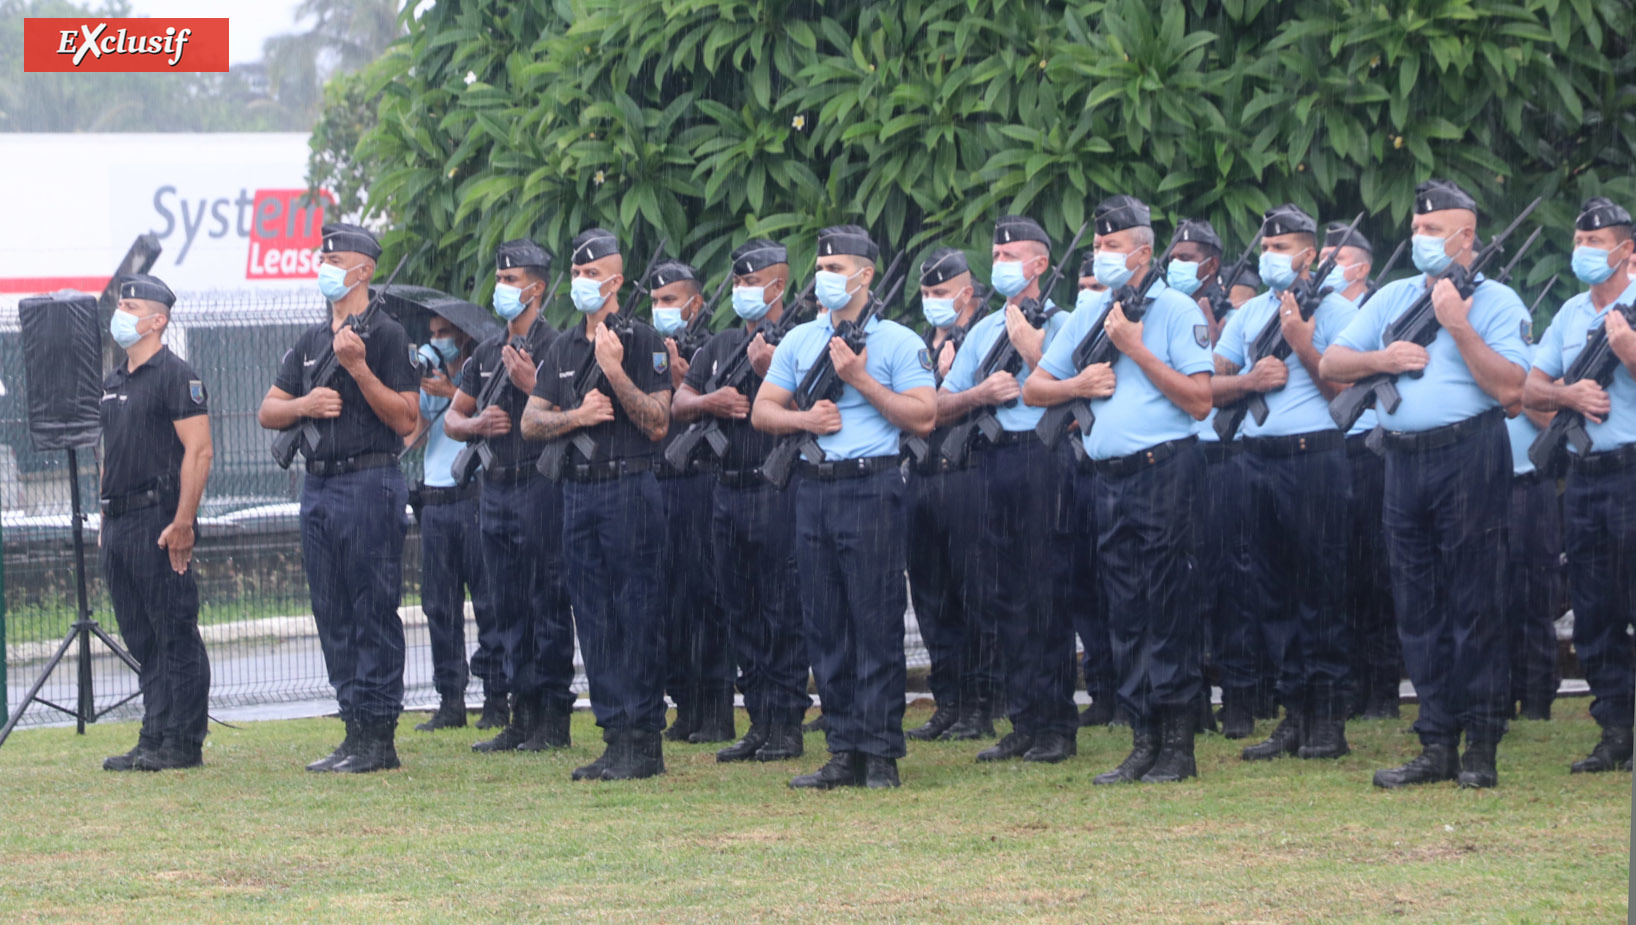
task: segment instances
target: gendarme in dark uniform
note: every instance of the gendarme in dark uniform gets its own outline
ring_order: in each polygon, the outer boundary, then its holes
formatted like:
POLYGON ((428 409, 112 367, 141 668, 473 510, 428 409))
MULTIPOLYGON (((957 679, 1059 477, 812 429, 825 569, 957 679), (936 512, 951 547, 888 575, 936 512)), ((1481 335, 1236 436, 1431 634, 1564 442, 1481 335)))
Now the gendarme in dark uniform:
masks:
POLYGON ((303 562, 327 670, 349 734, 333 754, 308 766, 313 771, 368 772, 396 767, 395 730, 403 696, 404 636, 400 617, 402 552, 408 523, 406 485, 397 461, 402 441, 418 424, 419 382, 403 327, 385 313, 363 314, 369 302, 368 285, 381 249, 372 234, 357 225, 325 224, 318 286, 333 308, 330 316, 305 331, 286 355, 258 416, 263 426, 278 429, 311 420, 320 436, 315 446, 303 445, 306 472, 300 505, 303 562), (354 315, 369 318, 361 339, 362 362, 354 364, 363 375, 369 392, 343 364, 326 388, 312 381, 312 370, 321 367, 338 345, 344 351, 359 350, 359 336, 347 323, 354 315))
POLYGON ((574 780, 616 780, 649 777, 663 772, 661 733, 664 724, 663 593, 659 578, 663 545, 663 503, 653 471, 659 461, 658 444, 667 431, 670 396, 669 355, 662 338, 652 327, 632 319, 615 318, 626 269, 613 233, 594 227, 572 241, 572 298, 584 322, 563 332, 546 351, 523 422, 525 438, 545 440, 583 436, 593 442, 589 454, 570 444, 562 471, 564 581, 570 598, 589 684, 592 708, 609 748, 594 762, 573 771, 574 780), (595 365, 600 384, 583 399, 574 390, 579 371, 595 365))
POLYGON ((110 326, 114 339, 126 352, 126 359, 105 377, 99 412, 104 441, 99 539, 102 570, 121 636, 139 665, 144 713, 138 744, 131 752, 105 760, 106 770, 158 770, 199 766, 206 730, 210 669, 198 626, 198 592, 189 563, 194 540, 194 520, 212 458, 205 386, 190 366, 160 343, 175 297, 161 280, 148 275, 127 275, 117 281, 119 302, 110 326))

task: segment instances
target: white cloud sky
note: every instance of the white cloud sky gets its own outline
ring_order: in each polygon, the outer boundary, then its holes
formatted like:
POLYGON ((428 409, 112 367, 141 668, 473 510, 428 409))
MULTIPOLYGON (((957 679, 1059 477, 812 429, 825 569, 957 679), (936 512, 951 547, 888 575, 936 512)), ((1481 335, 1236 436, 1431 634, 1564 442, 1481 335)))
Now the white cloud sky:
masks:
POLYGON ((136 16, 220 18, 229 18, 230 63, 235 64, 260 60, 263 41, 275 35, 300 30, 294 15, 300 0, 131 0, 132 11, 136 16))

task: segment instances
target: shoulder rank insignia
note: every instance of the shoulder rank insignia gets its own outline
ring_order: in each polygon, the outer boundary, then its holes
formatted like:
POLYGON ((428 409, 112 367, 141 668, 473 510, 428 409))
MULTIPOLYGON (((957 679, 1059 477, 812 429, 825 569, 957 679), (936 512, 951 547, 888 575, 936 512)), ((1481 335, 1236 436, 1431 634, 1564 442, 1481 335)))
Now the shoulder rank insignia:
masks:
POLYGON ((665 373, 668 369, 668 351, 657 351, 652 353, 652 362, 654 373, 665 373))
POLYGON ((1530 319, 1523 319, 1520 323, 1520 334, 1525 344, 1533 344, 1532 329, 1532 324, 1530 319))
POLYGON ((1208 325, 1204 324, 1198 324, 1193 326, 1193 333, 1196 343, 1203 348, 1208 348, 1209 344, 1209 334, 1208 325))
POLYGON ((930 371, 933 367, 931 356, 929 348, 921 348, 917 354, 917 359, 921 367, 925 370, 930 371))
POLYGON ((189 397, 195 404, 202 405, 205 403, 205 392, 201 380, 193 379, 188 382, 189 397))

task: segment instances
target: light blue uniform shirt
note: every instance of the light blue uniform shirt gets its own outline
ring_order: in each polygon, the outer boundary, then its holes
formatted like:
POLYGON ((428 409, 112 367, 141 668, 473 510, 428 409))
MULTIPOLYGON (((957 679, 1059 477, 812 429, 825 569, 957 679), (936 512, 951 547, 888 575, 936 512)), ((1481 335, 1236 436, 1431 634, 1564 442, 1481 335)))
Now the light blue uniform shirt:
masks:
MULTIPOLYGON (((432 487, 453 487, 456 483, 450 471, 454 460, 465 444, 448 437, 444 430, 441 414, 447 411, 451 400, 434 397, 422 391, 419 398, 420 415, 432 423, 427 436, 423 464, 423 483, 432 487)), ((457 388, 460 384, 461 373, 451 375, 451 380, 457 388)))
MULTIPOLYGON (((979 365, 1006 329, 1004 309, 992 312, 976 323, 967 334, 951 365, 948 376, 944 380, 943 389, 951 393, 958 393, 975 387, 979 365)), ((993 407, 996 419, 1006 432, 1019 432, 1032 430, 1044 413, 1044 409, 1028 406, 1019 399, 1013 407, 993 407)), ((1056 334, 1066 325, 1070 312, 1056 311, 1049 316, 1044 326, 1044 348, 1048 350, 1056 334)), ((1016 378, 1019 387, 1026 382, 1030 370, 1025 363, 1016 378)), ((1047 308, 1054 304, 1047 299, 1047 308)))
MULTIPOLYGON (((1421 432, 1463 421, 1498 405, 1497 401, 1478 386, 1448 330, 1439 329, 1428 350, 1429 362, 1419 379, 1404 374, 1395 381, 1403 401, 1394 415, 1377 408, 1380 421, 1389 432, 1421 432)), ((1484 279, 1475 290, 1469 319, 1477 334, 1503 358, 1525 369, 1528 363, 1524 333, 1531 324, 1526 308, 1512 288, 1484 279)), ((1404 313, 1425 289, 1425 276, 1416 276, 1383 285, 1333 342, 1361 352, 1383 350, 1383 335, 1386 325, 1404 313)))
MULTIPOLYGON (((1378 415, 1373 407, 1364 410, 1350 431, 1346 434, 1348 438, 1368 433, 1374 430, 1378 423, 1378 415)), ((1353 310, 1347 317, 1350 319, 1356 315, 1360 308, 1354 300, 1346 300, 1353 310)))
MULTIPOLYGON (((900 393, 919 387, 935 388, 932 360, 928 349, 920 337, 899 323, 873 318, 866 327, 867 372, 887 388, 900 393)), ((891 423, 851 385, 844 385, 837 405, 843 424, 838 432, 816 437, 827 460, 850 459, 898 455, 901 431, 891 423)), ((827 314, 793 328, 777 346, 765 381, 794 392, 819 357, 825 353, 835 332, 827 314)))
MULTIPOLYGON (((1593 331, 1602 326, 1611 307, 1636 299, 1636 282, 1601 312, 1595 309, 1588 291, 1575 296, 1565 302, 1550 324, 1538 346, 1533 365, 1554 380, 1561 378, 1583 349, 1593 331)), ((1607 390, 1612 406, 1607 419, 1601 424, 1585 421, 1586 434, 1591 438, 1594 452, 1603 452, 1636 442, 1636 383, 1621 363, 1607 390)), ((1569 442, 1569 452, 1576 452, 1569 442)))
MULTIPOLYGON (((1505 420, 1512 457, 1513 476, 1526 475, 1536 470, 1528 456, 1528 450, 1541 431, 1524 412, 1505 420)), ((1535 356, 1537 347, 1530 347, 1528 351, 1531 359, 1535 356)))
MULTIPOLYGON (((1112 365, 1116 380, 1114 395, 1089 402, 1097 421, 1089 434, 1082 437, 1085 450, 1092 459, 1110 459, 1129 455, 1155 445, 1193 435, 1198 422, 1174 404, 1146 377, 1134 360, 1120 354, 1112 365)), ((1143 343, 1163 362, 1185 375, 1213 371, 1207 324, 1198 303, 1158 281, 1148 293, 1152 300, 1143 319, 1143 343)), ((1069 379, 1078 373, 1072 355, 1087 332, 1103 314, 1112 291, 1104 291, 1085 309, 1076 310, 1045 352, 1040 367, 1059 379, 1069 379)))
MULTIPOLYGON (((1212 407, 1206 418, 1202 421, 1196 422, 1194 430, 1201 443, 1219 443, 1220 439, 1214 428, 1218 408, 1212 407)), ((1237 313, 1237 309, 1229 309, 1224 319, 1223 326, 1225 332, 1225 325, 1230 322, 1237 313)), ((1234 434, 1233 441, 1238 441, 1242 436, 1242 427, 1234 434)))
MULTIPOLYGON (((1263 394, 1269 412, 1265 422, 1258 424, 1253 415, 1246 415, 1241 430, 1245 437, 1285 436, 1335 430, 1336 425, 1328 410, 1328 401, 1293 350, 1285 362, 1289 376, 1283 389, 1263 394)), ((1246 301, 1227 323, 1214 352, 1247 373, 1251 365, 1248 360, 1251 345, 1269 320, 1276 319, 1281 308, 1281 291, 1270 290, 1246 301)), ((1323 297, 1314 315, 1313 347, 1321 354, 1355 315, 1350 303, 1340 296, 1330 292, 1323 297)))

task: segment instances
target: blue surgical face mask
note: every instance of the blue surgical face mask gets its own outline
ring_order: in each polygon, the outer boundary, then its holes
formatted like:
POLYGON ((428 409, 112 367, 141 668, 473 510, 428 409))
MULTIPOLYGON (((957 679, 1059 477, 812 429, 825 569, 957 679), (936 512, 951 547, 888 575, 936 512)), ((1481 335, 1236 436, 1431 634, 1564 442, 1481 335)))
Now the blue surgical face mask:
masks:
POLYGON ((1428 274, 1436 274, 1442 272, 1453 260, 1446 252, 1446 238, 1423 235, 1412 235, 1412 260, 1417 269, 1428 274))
POLYGON ((1128 254, 1105 250, 1099 250, 1094 253, 1093 264, 1093 272, 1096 280, 1111 289, 1119 287, 1130 279, 1134 271, 1127 266, 1128 254))
POLYGON ((460 350, 457 340, 451 336, 443 338, 434 338, 430 340, 428 345, 440 355, 444 362, 452 362, 458 357, 460 350))
POLYGON ((922 296, 923 317, 934 327, 943 328, 952 325, 958 316, 954 298, 935 298, 922 296))
POLYGON ((766 315, 771 304, 765 299, 765 286, 747 287, 734 287, 732 294, 732 303, 735 314, 745 321, 757 321, 766 315))
POLYGON ((509 322, 519 316, 524 311, 525 305, 522 299, 524 289, 503 283, 496 283, 493 299, 493 306, 497 314, 503 319, 509 322))
POLYGON ((1008 260, 994 262, 992 266, 991 281, 993 288, 1008 299, 1015 297, 1027 288, 1030 280, 1023 272, 1021 261, 1008 260))
POLYGON ((343 298, 355 288, 357 284, 351 286, 345 285, 345 278, 350 271, 356 267, 345 268, 332 264, 322 264, 318 271, 318 287, 325 298, 333 303, 343 298))
POLYGON ((1191 297, 1204 283, 1197 274, 1202 263, 1176 260, 1171 260, 1167 267, 1166 274, 1167 286, 1191 297))
POLYGON ((140 318, 128 312, 117 309, 112 315, 110 322, 110 333, 114 341, 123 349, 128 349, 145 336, 137 330, 140 318))
POLYGON ((1320 282, 1319 291, 1331 291, 1340 292, 1345 290, 1352 283, 1343 275, 1357 264, 1347 265, 1336 263, 1320 282))
POLYGON ((830 271, 818 271, 815 275, 815 294, 819 302, 828 310, 837 311, 845 307, 854 294, 847 288, 847 284, 853 277, 862 273, 862 269, 850 276, 830 271))
POLYGON ((1076 295, 1075 310, 1088 309, 1102 293, 1088 289, 1080 289, 1076 295))
POLYGON ((588 314, 593 313, 601 309, 606 301, 601 289, 601 282, 587 277, 580 277, 572 280, 570 293, 572 301, 578 311, 588 314))
POLYGON ((1580 281, 1589 285, 1596 285, 1606 281, 1613 275, 1614 267, 1608 264, 1609 250, 1583 246, 1574 248, 1571 259, 1571 267, 1574 274, 1580 281))
POLYGON ((663 335, 668 337, 675 334, 683 329, 686 323, 682 317, 682 309, 678 307, 664 307, 654 306, 653 311, 654 327, 663 335))
POLYGON ((1286 290, 1298 279, 1298 272, 1293 268, 1291 255, 1265 252, 1260 255, 1258 269, 1261 279, 1272 289, 1276 291, 1286 290))

